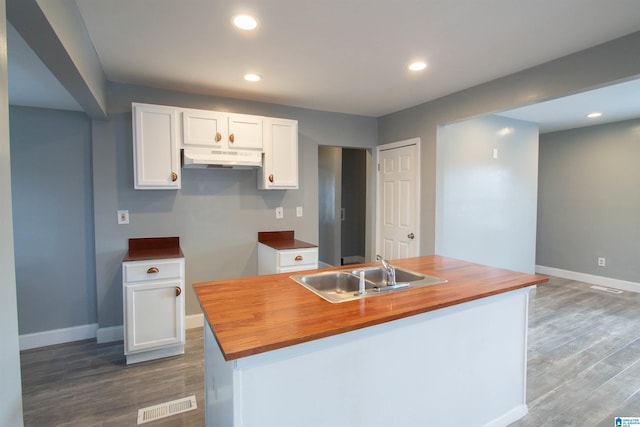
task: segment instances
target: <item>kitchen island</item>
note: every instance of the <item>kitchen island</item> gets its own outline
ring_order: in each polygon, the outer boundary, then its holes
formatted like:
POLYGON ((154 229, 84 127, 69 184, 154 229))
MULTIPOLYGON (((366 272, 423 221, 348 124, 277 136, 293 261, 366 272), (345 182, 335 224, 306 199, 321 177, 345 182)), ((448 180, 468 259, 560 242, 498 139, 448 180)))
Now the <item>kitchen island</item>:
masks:
POLYGON ((426 256, 393 261, 396 266, 445 279, 447 283, 399 291, 337 304, 330 303, 293 281, 288 273, 194 284, 194 288, 206 319, 205 332, 205 390, 207 426, 259 427, 278 426, 436 426, 453 424, 503 426, 527 414, 525 397, 528 294, 530 287, 548 280, 542 276, 519 273, 438 256, 426 256))

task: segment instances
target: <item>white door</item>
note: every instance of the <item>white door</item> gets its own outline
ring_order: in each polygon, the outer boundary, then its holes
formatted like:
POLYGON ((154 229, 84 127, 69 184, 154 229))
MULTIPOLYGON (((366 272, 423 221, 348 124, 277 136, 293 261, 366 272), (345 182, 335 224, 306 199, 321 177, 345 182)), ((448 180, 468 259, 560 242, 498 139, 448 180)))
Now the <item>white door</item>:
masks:
POLYGON ((183 325, 184 311, 184 297, 182 293, 182 284, 180 280, 161 282, 149 282, 125 286, 127 318, 126 326, 125 354, 142 350, 153 349, 165 346, 184 343, 184 329, 183 325))
POLYGON ((377 253, 387 259, 397 259, 418 256, 419 252, 419 185, 420 179, 419 138, 378 146, 378 155, 377 238, 377 253))

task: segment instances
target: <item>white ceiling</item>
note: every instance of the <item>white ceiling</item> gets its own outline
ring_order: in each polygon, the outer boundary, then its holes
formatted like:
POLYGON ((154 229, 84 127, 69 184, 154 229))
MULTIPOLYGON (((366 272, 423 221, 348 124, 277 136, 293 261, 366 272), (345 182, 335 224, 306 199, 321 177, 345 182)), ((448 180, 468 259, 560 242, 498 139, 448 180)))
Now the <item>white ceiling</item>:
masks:
MULTIPOLYGON (((272 0, 216 0, 75 0, 107 77, 111 81, 169 89, 376 117, 406 108, 561 57, 566 55, 640 30, 640 0, 534 0, 524 1, 502 0, 272 0), (239 12, 250 13, 257 17, 260 26, 252 33, 243 33, 229 25, 231 17, 239 12), (426 60, 429 65, 421 74, 407 71, 408 63, 417 59, 426 60), (245 82, 242 77, 247 72, 259 73, 263 79, 257 83, 245 82)), ((26 73, 11 72, 12 65, 19 61, 9 32, 10 87, 26 73)), ((20 91, 10 91, 10 96, 19 104, 20 91)), ((640 116, 640 108, 636 105, 635 117, 640 116)), ((557 108, 552 118, 561 115, 557 108)), ((638 93, 637 84, 630 89, 638 93)))

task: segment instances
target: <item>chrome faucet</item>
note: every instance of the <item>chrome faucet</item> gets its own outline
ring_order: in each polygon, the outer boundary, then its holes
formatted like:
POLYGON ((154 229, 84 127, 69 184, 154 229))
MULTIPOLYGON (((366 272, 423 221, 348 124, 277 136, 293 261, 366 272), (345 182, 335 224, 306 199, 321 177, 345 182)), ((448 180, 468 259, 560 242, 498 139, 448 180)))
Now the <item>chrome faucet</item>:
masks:
POLYGON ((388 261, 383 258, 379 255, 378 256, 377 254, 376 259, 380 261, 384 270, 385 270, 386 276, 386 280, 387 286, 395 286, 396 284, 395 271, 395 267, 388 261))

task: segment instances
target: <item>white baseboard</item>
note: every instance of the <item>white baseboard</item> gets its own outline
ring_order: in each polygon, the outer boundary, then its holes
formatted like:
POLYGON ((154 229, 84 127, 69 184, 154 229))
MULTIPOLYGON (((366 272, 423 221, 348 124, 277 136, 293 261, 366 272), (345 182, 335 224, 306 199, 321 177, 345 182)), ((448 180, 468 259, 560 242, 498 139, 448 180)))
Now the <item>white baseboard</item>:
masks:
POLYGON ((97 329, 96 340, 98 344, 100 344, 117 341, 122 341, 124 338, 124 332, 123 325, 101 328, 97 329))
POLYGON ((499 417, 495 419, 484 425, 484 427, 499 427, 508 425, 522 418, 528 414, 528 407, 524 404, 516 407, 499 417))
POLYGON ((633 292, 640 293, 640 283, 616 279, 576 272, 550 267, 536 265, 536 273, 558 277, 607 287, 633 292))
POLYGON ((76 341, 95 338, 98 325, 96 324, 88 324, 79 326, 53 330, 34 333, 21 335, 19 337, 19 346, 20 350, 24 350, 76 341))
MULTIPOLYGON (((124 337, 123 325, 101 328, 96 324, 85 325, 22 335, 19 336, 19 346, 21 351, 36 348, 59 344, 88 339, 96 339, 98 344, 117 341, 122 341, 124 337)), ((190 329, 204 326, 204 315, 202 313, 198 314, 185 316, 185 329, 190 329)))
POLYGON ((205 326, 204 325, 204 316, 201 312, 200 314, 191 315, 187 315, 185 318, 185 329, 191 329, 201 327, 205 326))

